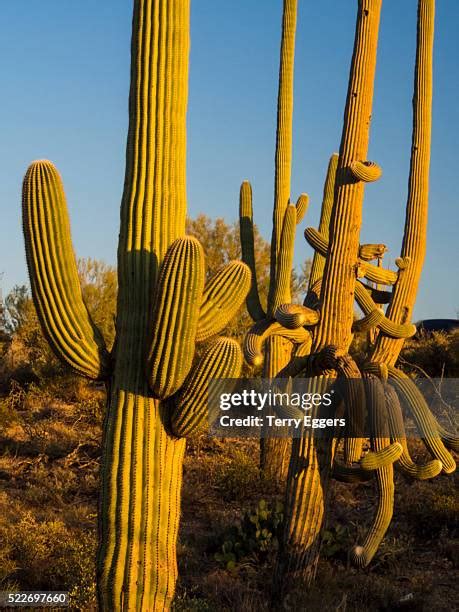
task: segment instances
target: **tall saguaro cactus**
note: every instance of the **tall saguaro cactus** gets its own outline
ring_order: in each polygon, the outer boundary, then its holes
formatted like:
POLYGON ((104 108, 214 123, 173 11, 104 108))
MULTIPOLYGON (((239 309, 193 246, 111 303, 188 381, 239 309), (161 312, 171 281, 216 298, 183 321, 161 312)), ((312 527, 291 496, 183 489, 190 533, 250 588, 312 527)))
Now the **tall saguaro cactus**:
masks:
MULTIPOLYGON (((317 356, 314 369, 324 374, 310 380, 315 391, 324 390, 329 376, 342 375, 349 377, 358 375, 358 371, 347 353, 352 337, 353 310, 364 190, 364 184, 380 177, 379 167, 367 159, 381 4, 381 0, 359 0, 353 55, 351 65, 341 142, 338 159, 331 157, 327 182, 334 182, 333 206, 330 211, 330 198, 324 197, 322 216, 323 226, 329 221, 329 240, 318 236, 327 243, 323 254, 325 261, 315 261, 315 275, 319 276, 323 265, 323 275, 320 284, 320 318, 313 331, 312 354, 317 356)), ((315 439, 309 431, 300 438, 294 439, 287 483, 284 537, 276 570, 275 590, 279 593, 297 577, 312 578, 318 557, 320 536, 335 445, 332 441, 315 439)), ((357 441, 355 447, 349 449, 349 460, 360 454, 360 446, 357 441)), ((318 233, 306 230, 306 237, 320 250, 314 239, 318 233)))
POLYGON ((170 607, 177 575, 176 550, 185 436, 195 429, 205 416, 208 379, 239 376, 242 358, 239 346, 229 338, 211 339, 222 330, 244 300, 250 285, 250 270, 239 261, 226 265, 204 286, 204 254, 198 240, 184 235, 186 208, 185 174, 189 31, 189 0, 135 0, 132 31, 130 99, 125 181, 121 207, 121 227, 118 250, 119 289, 116 326, 116 342, 110 356, 83 302, 72 248, 63 187, 55 167, 48 161, 33 162, 25 176, 23 192, 24 233, 33 297, 44 332, 57 355, 81 374, 107 382, 108 395, 104 431, 98 572, 99 599, 102 610, 165 610, 170 607), (194 363, 195 344, 200 341, 209 341, 200 359, 194 363))
MULTIPOLYGON (((305 330, 291 330, 283 324, 282 317, 276 317, 276 310, 284 304, 288 310, 291 299, 291 282, 296 225, 301 221, 307 210, 309 196, 302 194, 295 205, 290 204, 290 192, 292 153, 293 91, 295 38, 297 14, 297 0, 284 0, 280 60, 277 115, 273 223, 271 250, 270 280, 266 313, 260 302, 255 271, 252 195, 251 185, 246 181, 242 183, 240 194, 240 230, 243 259, 252 270, 252 283, 247 302, 248 311, 255 323, 246 340, 246 359, 252 365, 263 365, 264 378, 274 378, 289 362, 298 349, 310 337, 305 330), (250 346, 256 347, 252 353, 250 346)), ((266 438, 261 440, 261 466, 265 473, 274 479, 283 480, 286 474, 289 448, 288 440, 280 438, 266 438)), ((314 320, 316 313, 311 313, 314 320)))

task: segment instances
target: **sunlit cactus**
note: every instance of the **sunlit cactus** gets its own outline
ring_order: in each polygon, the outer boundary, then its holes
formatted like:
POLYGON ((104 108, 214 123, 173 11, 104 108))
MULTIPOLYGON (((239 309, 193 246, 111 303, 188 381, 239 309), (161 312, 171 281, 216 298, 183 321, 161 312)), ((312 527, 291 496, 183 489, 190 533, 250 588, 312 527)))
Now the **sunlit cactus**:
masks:
POLYGON ((114 350, 109 355, 102 337, 87 312, 79 285, 62 182, 54 166, 48 161, 33 162, 26 174, 23 190, 24 233, 33 298, 43 330, 57 356, 82 375, 107 382, 108 396, 104 430, 98 571, 99 602, 101 610, 169 610, 177 576, 176 551, 185 436, 195 430, 205 418, 209 379, 239 376, 243 356, 238 345, 229 338, 211 339, 224 328, 243 302, 250 287, 250 270, 241 262, 231 262, 205 285, 204 251, 196 239, 185 235, 186 197, 185 187, 186 119, 188 76, 189 26, 189 0, 135 0, 134 5, 131 58, 131 80, 125 184, 121 207, 121 227, 118 250, 119 289, 114 350), (194 362, 196 342, 210 339, 199 360, 194 362))
MULTIPOLYGON (((249 181, 242 182, 240 193, 240 233, 243 259, 252 271, 252 284, 247 300, 247 309, 255 324, 246 337, 244 351, 246 360, 250 365, 258 367, 262 365, 264 378, 274 378, 290 361, 304 342, 310 343, 310 334, 302 327, 310 321, 316 323, 317 313, 304 308, 303 312, 289 310, 296 226, 303 219, 308 207, 308 196, 302 193, 294 206, 290 200, 290 191, 292 152, 293 87, 295 40, 297 13, 297 0, 284 0, 280 60, 275 167, 273 225, 271 249, 270 282, 265 312, 260 300, 255 267, 252 191, 249 181)), ((261 468, 267 476, 280 481, 284 481, 289 458, 289 444, 287 439, 266 437, 261 440, 261 468)))
MULTIPOLYGON (((315 574, 330 476, 345 482, 367 481, 371 473, 376 480, 377 508, 374 520, 363 543, 354 547, 350 559, 361 568, 369 564, 390 524, 394 502, 394 467, 410 477, 424 479, 455 470, 456 464, 448 449, 458 450, 458 439, 440 426, 413 380, 395 367, 403 342, 417 331, 411 319, 424 257, 426 240, 431 121, 433 37, 435 0, 419 0, 413 108, 413 130, 407 207, 402 253, 396 261, 397 271, 386 270, 380 264, 387 247, 383 244, 359 244, 364 184, 379 179, 383 173, 377 163, 366 161, 373 94, 381 0, 359 0, 356 31, 340 151, 330 162, 319 229, 307 228, 304 236, 315 251, 308 293, 304 306, 318 310, 317 324, 311 328, 312 338, 310 353, 288 364, 278 376, 308 376, 311 389, 322 390, 337 377, 345 380, 344 407, 348 428, 342 451, 344 462, 337 456, 337 438, 317 439, 306 430, 301 438, 294 439, 287 483, 284 534, 275 575, 275 593, 277 597, 298 579, 309 582, 315 574), (400 402, 408 407, 432 459, 418 466, 409 455, 400 402), (375 330, 375 340, 363 365, 359 368, 348 353, 354 332, 375 330), (362 430, 366 412, 369 418, 371 450, 362 456, 362 436, 352 434, 362 430), (354 301, 363 312, 363 318, 354 321, 354 301)), ((290 319, 301 314, 301 308, 289 305, 290 319)))

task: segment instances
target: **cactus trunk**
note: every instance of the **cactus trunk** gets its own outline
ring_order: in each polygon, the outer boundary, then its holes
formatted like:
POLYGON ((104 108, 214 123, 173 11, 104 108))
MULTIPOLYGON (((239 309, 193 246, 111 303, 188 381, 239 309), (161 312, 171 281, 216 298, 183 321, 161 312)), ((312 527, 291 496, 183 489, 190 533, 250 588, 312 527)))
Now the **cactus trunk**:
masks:
POLYGON ((145 378, 145 356, 148 344, 159 268, 171 243, 185 233, 186 197, 185 187, 186 137, 185 126, 188 82, 189 4, 188 0, 137 0, 134 9, 131 51, 131 83, 125 185, 121 209, 121 229, 118 252, 119 291, 117 317, 116 365, 110 386, 111 390, 105 422, 101 512, 101 544, 99 552, 99 594, 102 610, 164 610, 170 607, 177 575, 176 544, 180 511, 180 495, 185 441, 171 437, 165 430, 165 405, 154 398, 145 378))

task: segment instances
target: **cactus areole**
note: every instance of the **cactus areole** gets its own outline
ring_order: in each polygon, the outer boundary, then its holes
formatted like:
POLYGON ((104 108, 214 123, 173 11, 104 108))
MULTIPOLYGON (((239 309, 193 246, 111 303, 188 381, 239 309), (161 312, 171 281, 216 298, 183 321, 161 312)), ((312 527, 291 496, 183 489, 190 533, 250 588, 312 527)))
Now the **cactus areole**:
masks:
POLYGON ((104 431, 99 531, 98 586, 100 609, 112 612, 120 610, 169 610, 177 576, 176 549, 185 436, 195 430, 205 417, 207 382, 210 378, 238 377, 243 359, 239 346, 229 338, 215 338, 245 299, 251 283, 250 270, 238 261, 221 268, 205 287, 204 253, 199 241, 185 235, 186 199, 185 180, 189 34, 189 0, 135 0, 132 33, 129 126, 118 254, 119 289, 116 324, 116 342, 110 355, 83 302, 71 241, 64 191, 57 169, 48 161, 33 162, 26 174, 23 189, 23 222, 28 266, 35 306, 44 332, 57 356, 81 374, 107 382, 108 395, 104 431), (208 343, 199 360, 194 360, 195 343, 204 340, 208 343))

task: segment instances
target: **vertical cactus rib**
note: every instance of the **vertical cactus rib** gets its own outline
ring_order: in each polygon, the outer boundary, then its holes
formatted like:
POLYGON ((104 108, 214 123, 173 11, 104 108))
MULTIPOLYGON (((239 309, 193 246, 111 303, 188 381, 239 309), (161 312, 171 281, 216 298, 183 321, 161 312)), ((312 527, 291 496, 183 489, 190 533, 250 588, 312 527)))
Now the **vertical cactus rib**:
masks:
MULTIPOLYGON (((289 461, 290 441, 288 438, 277 438, 267 434, 273 434, 270 427, 269 431, 262 437, 260 447, 260 465, 265 475, 275 481, 282 481, 287 470, 289 461)), ((283 336, 271 336, 266 340, 265 347, 265 358, 263 370, 263 377, 269 379, 274 379, 285 366, 290 362, 294 347, 293 343, 283 336)))
POLYGON ((42 328, 52 349, 61 360, 79 373, 93 379, 102 379, 109 376, 110 366, 110 359, 102 336, 90 317, 83 300, 74 253, 71 241, 70 228, 64 190, 60 176, 51 162, 44 160, 32 163, 25 176, 23 186, 23 227, 26 249, 26 254, 33 299, 42 328))
POLYGON ((381 0, 359 0, 356 33, 344 118, 344 122, 336 174, 334 203, 330 223, 330 246, 324 272, 321 295, 322 303, 322 317, 317 329, 315 344, 316 350, 332 343, 345 350, 350 342, 352 325, 356 259, 358 254, 364 187, 364 183, 351 179, 346 169, 354 161, 367 158, 376 62, 378 35, 381 6, 381 0), (343 290, 337 291, 338 285, 343 290))
POLYGON ((240 229, 240 237, 242 256, 242 260, 249 268, 251 272, 251 286, 248 294, 246 300, 247 309, 254 322, 264 319, 266 315, 261 305, 258 289, 255 258, 254 245, 253 206, 252 205, 252 189, 249 181, 244 181, 241 186, 240 191, 239 217, 240 229))
MULTIPOLYGON (((396 323, 405 324, 410 322, 425 255, 427 231, 430 156, 431 138, 432 90, 432 67, 434 31, 435 0, 419 0, 418 5, 417 40, 413 104, 413 124, 411 154, 404 234, 401 254, 402 258, 409 258, 409 264, 403 271, 394 287, 392 298, 387 309, 387 318, 396 323)), ((373 361, 394 365, 403 345, 403 339, 392 338, 385 332, 379 335, 372 357, 373 361)))
MULTIPOLYGON (((334 199, 334 193, 336 174, 338 162, 338 153, 333 153, 329 160, 323 194, 321 212, 318 230, 319 234, 324 237, 327 242, 329 241, 329 229, 332 210, 334 199)), ((325 257, 315 250, 313 258, 309 280, 309 290, 318 280, 322 278, 325 264, 325 257)))
POLYGON ((309 196, 304 193, 298 197, 296 204, 296 224, 298 225, 303 219, 308 209, 309 205, 309 196))
POLYGON ((294 249, 294 244, 296 228, 297 211, 295 206, 289 205, 285 211, 280 244, 280 248, 278 254, 276 269, 276 278, 273 287, 273 293, 269 305, 269 310, 268 315, 274 318, 276 310, 280 305, 291 301, 291 279, 294 249))
POLYGON ((278 98, 275 167, 273 226, 271 245, 271 270, 268 303, 268 315, 273 316, 275 309, 272 304, 276 290, 277 268, 280 255, 282 234, 285 214, 290 201, 290 192, 292 149, 293 95, 294 61, 296 27, 297 13, 297 0, 284 0, 280 60, 278 98))

